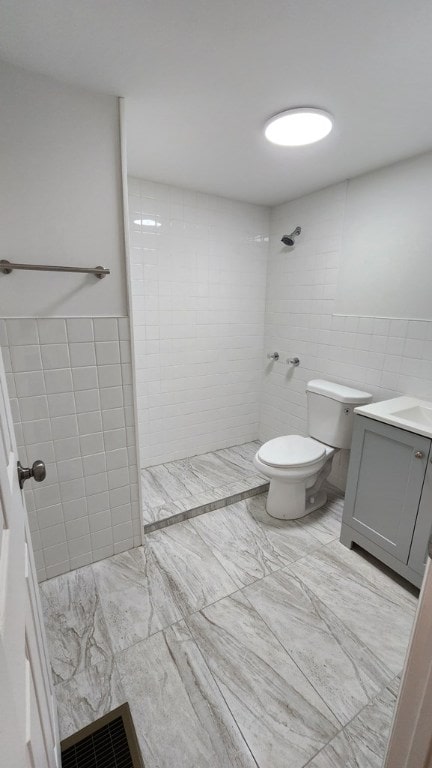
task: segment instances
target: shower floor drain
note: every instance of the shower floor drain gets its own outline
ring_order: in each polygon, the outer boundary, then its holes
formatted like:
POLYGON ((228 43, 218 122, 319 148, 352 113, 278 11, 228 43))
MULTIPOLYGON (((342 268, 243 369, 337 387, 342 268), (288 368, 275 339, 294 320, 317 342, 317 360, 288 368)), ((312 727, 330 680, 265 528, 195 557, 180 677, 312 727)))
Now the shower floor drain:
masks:
POLYGON ((62 753, 62 768, 144 768, 128 704, 124 704, 63 741, 61 745, 62 753))

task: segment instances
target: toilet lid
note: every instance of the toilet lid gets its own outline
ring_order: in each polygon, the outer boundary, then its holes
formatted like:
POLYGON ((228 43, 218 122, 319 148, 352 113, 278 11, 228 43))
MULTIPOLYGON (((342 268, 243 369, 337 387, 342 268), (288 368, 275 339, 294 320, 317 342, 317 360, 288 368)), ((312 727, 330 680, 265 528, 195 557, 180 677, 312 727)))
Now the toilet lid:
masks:
POLYGON ((276 467, 297 467, 315 463, 326 454, 325 447, 313 439, 296 435, 289 435, 276 438, 267 442, 259 449, 258 454, 259 459, 265 464, 276 467))

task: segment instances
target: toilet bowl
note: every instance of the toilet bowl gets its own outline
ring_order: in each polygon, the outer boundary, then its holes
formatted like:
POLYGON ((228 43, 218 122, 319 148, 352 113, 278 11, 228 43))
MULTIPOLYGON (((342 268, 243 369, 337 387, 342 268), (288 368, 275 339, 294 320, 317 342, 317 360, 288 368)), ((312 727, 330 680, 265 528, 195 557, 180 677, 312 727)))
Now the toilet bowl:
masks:
POLYGON ((308 383, 306 388, 308 408, 308 428, 309 436, 289 435, 274 438, 261 446, 254 457, 254 465, 260 474, 268 478, 270 483, 266 506, 268 513, 275 518, 288 520, 302 517, 325 504, 328 499, 323 486, 331 471, 333 458, 338 450, 350 448, 353 428, 353 415, 355 406, 371 402, 373 396, 365 392, 324 380, 313 380, 308 383))
POLYGON ((258 450, 254 458, 254 465, 258 472, 271 480, 266 504, 267 512, 274 517, 282 519, 295 519, 303 516, 325 504, 328 497, 321 487, 331 470, 332 462, 336 449, 321 443, 313 438, 296 435, 288 435, 268 441, 258 450))

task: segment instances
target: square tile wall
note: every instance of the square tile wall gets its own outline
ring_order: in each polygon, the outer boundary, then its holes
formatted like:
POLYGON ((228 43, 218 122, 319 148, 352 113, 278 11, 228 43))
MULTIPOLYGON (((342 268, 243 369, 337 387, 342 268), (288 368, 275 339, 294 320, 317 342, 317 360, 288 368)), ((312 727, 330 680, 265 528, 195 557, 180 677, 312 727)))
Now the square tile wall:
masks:
MULTIPOLYGON (((371 392, 376 400, 407 394, 432 399, 432 321, 334 315, 338 270, 342 255, 341 242, 345 213, 346 183, 342 183, 274 208, 271 213, 270 248, 267 283, 265 347, 280 351, 281 361, 266 367, 261 400, 260 436, 264 441, 280 434, 307 433, 305 385, 309 379, 326 378, 371 392), (279 242, 283 233, 294 229, 298 224, 303 228, 294 250, 289 251, 279 242), (299 368, 286 366, 286 357, 298 356, 302 362, 299 368)), ((344 489, 349 451, 343 451, 335 457, 332 481, 344 489)))
POLYGON ((25 493, 39 580, 48 578, 141 544, 135 437, 129 319, 116 317, 84 318, 13 319, 0 320, 0 341, 7 376, 20 459, 27 467, 37 459, 45 460, 48 478, 39 486, 33 481, 26 482, 25 493))
POLYGON ((254 440, 258 435, 259 397, 263 365, 263 342, 269 220, 269 209, 132 178, 129 182, 129 199, 131 258, 131 290, 136 368, 140 451, 143 467, 254 440))

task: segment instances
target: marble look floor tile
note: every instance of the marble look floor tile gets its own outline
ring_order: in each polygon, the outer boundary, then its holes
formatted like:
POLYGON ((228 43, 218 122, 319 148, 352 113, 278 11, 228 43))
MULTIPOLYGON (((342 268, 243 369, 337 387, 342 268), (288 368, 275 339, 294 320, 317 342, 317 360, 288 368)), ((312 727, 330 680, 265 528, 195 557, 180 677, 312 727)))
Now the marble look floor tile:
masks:
POLYGON ((338 541, 334 541, 324 548, 322 552, 331 553, 332 561, 337 561, 340 567, 345 569, 355 580, 359 578, 374 592, 385 594, 387 598, 411 611, 415 611, 417 606, 419 590, 377 560, 371 555, 363 550, 354 548, 350 550, 338 541))
POLYGON ((87 668, 66 682, 55 686, 55 692, 58 710, 60 738, 64 739, 83 728, 122 704, 126 699, 115 662, 113 656, 106 660, 87 668))
POLYGON ((216 501, 220 502, 218 506, 222 506, 229 497, 245 492, 249 492, 266 485, 266 480, 255 472, 252 459, 259 444, 255 442, 147 468, 142 470, 143 516, 145 525, 152 525, 178 515, 183 512, 195 511, 216 501))
POLYGON ((183 621, 117 655, 121 679, 130 707, 146 768, 244 768, 257 768, 255 763, 191 635, 183 621))
POLYGON ((143 498, 146 505, 151 508, 157 506, 162 506, 163 504, 171 502, 188 494, 183 485, 179 483, 175 483, 173 478, 167 485, 167 478, 171 477, 163 464, 156 467, 151 467, 141 471, 141 481, 143 498))
POLYGON ((190 522, 184 522, 150 534, 145 537, 144 550, 146 555, 164 575, 176 603, 184 616, 205 606, 236 590, 236 585, 209 548, 195 531, 190 522))
POLYGON ((172 624, 192 612, 236 590, 236 586, 219 562, 189 523, 181 523, 146 535, 143 546, 98 562, 92 566, 111 643, 115 652, 124 649, 172 624))
POLYGON ((332 738, 340 727, 339 723, 242 593, 238 592, 188 617, 187 623, 234 717, 260 768, 301 768, 332 738))
POLYGON ((244 473, 238 466, 219 456, 215 452, 189 458, 189 466, 202 478, 213 487, 221 487, 229 481, 233 482, 244 478, 244 473))
POLYGON ((397 693, 392 690, 392 686, 388 686, 385 690, 365 707, 353 721, 347 726, 308 764, 308 768, 382 768, 391 726, 397 693))
POLYGON ((248 512, 262 530, 266 537, 272 545, 286 561, 291 562, 303 557, 314 550, 322 546, 321 542, 318 540, 314 534, 296 521, 291 521, 279 520, 268 515, 265 507, 267 495, 263 494, 247 498, 244 503, 248 512))
POLYGON ((207 490, 211 487, 202 477, 199 478, 190 471, 180 471, 175 464, 171 463, 148 468, 145 472, 150 475, 154 483, 166 500, 175 500, 185 498, 207 490))
MULTIPOLYGON (((192 526, 216 556, 235 583, 240 588, 259 579, 291 562, 292 558, 287 555, 287 547, 278 548, 278 537, 267 536, 266 528, 255 521, 248 511, 245 500, 240 502, 206 514, 191 521, 192 526)), ((287 530, 286 537, 290 536, 287 530)))
POLYGON ((326 544, 340 536, 344 501, 343 495, 332 489, 328 489, 328 501, 324 506, 297 521, 304 529, 310 531, 321 543, 326 544))
POLYGON ((66 681, 85 668, 107 659, 112 653, 108 634, 93 576, 91 565, 65 574, 41 584, 41 599, 53 673, 55 683, 66 681))
POLYGON ((171 586, 169 578, 159 566, 149 547, 139 547, 98 562, 92 566, 111 643, 115 652, 130 646, 169 625, 183 616, 171 586))
POLYGON ((391 693, 392 693, 395 699, 397 698, 400 686, 402 673, 402 670, 401 673, 398 675, 391 681, 387 684, 386 689, 387 690, 391 693))
POLYGON ((223 449, 219 449, 216 453, 220 456, 226 458, 231 462, 237 465, 247 473, 249 473, 253 467, 253 459, 257 451, 261 444, 260 441, 252 441, 252 442, 223 449))
POLYGON ((402 667, 415 612, 416 600, 411 592, 374 564, 369 562, 356 552, 347 549, 336 541, 310 555, 287 569, 302 580, 363 643, 396 675, 402 667))
POLYGON ((230 478, 240 480, 249 475, 255 473, 255 468, 253 462, 253 455, 247 458, 243 457, 238 453, 231 449, 226 449, 215 452, 215 457, 224 469, 227 479, 230 478))
POLYGON ((394 675, 372 653, 316 596, 294 573, 280 571, 247 588, 244 593, 278 639, 342 724, 347 724, 371 698, 383 688, 394 675))
POLYGON ((145 502, 143 504, 143 520, 144 524, 150 524, 164 520, 184 512, 189 508, 192 497, 188 497, 186 500, 166 501, 163 504, 151 505, 145 502))
POLYGON ((186 492, 182 495, 190 495, 194 496, 200 493, 205 492, 214 487, 206 475, 193 466, 190 458, 183 459, 171 462, 165 465, 174 478, 183 484, 186 492))

